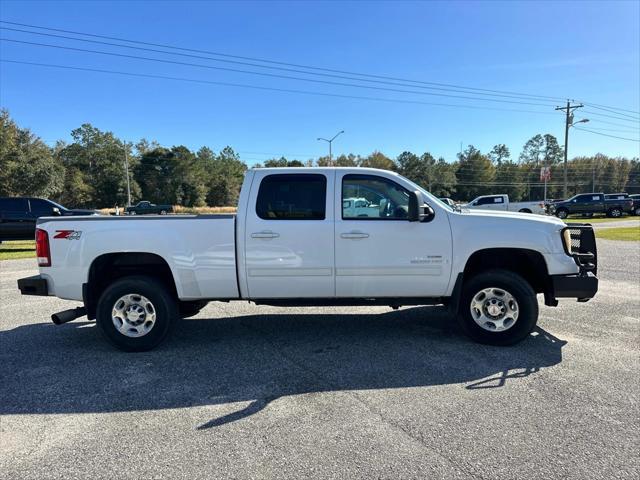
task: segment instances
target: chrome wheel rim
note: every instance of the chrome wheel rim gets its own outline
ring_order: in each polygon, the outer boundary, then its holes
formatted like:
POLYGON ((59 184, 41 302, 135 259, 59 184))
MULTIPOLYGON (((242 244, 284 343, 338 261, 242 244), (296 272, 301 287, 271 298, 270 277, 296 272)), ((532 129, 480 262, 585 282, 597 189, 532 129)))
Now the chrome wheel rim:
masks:
POLYGON ((470 309, 471 314, 475 322, 483 329, 492 332, 501 332, 510 329, 517 321, 519 313, 519 306, 514 296, 504 289, 494 287, 490 287, 481 290, 474 295, 471 300, 470 309))
POLYGON ((155 324, 156 318, 156 311, 154 306, 150 300, 143 296, 138 294, 128 294, 121 297, 114 303, 112 311, 112 322, 120 334, 133 338, 141 337, 149 333, 155 324))

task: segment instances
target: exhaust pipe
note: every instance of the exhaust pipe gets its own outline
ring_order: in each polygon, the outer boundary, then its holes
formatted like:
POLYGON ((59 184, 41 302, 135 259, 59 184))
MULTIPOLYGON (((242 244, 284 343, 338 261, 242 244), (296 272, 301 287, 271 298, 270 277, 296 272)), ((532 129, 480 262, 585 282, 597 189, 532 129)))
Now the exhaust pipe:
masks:
POLYGON ((82 316, 86 315, 87 312, 85 307, 79 307, 67 310, 53 314, 51 318, 54 324, 59 325, 69 322, 73 320, 82 316))

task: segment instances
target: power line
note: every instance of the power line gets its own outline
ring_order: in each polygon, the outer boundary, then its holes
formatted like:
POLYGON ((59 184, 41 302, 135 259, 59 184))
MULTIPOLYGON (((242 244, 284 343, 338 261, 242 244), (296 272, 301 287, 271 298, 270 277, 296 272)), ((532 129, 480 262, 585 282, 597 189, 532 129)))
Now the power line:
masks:
MULTIPOLYGON (((521 97, 558 101, 562 97, 557 97, 501 90, 462 86, 454 84, 433 82, 383 75, 379 75, 335 69, 278 61, 255 57, 235 55, 207 50, 181 47, 173 45, 149 42, 76 31, 10 21, 0 20, 4 24, 38 29, 53 32, 65 33, 109 40, 113 40, 136 44, 165 48, 178 51, 206 54, 221 57, 252 61, 275 65, 300 68, 317 71, 359 76, 374 79, 399 81, 414 84, 413 86, 424 85, 463 89, 471 92, 467 93, 489 92, 499 95, 521 97)), ((593 107, 636 114, 640 114, 638 111, 583 101, 593 107)), ((42 35, 42 32, 34 32, 24 31, 25 33, 38 34, 42 35)), ((86 39, 75 38, 75 40, 86 41, 86 39)), ((266 64, 260 68, 269 68, 266 64)), ((317 74, 312 71, 307 74, 317 74)))
MULTIPOLYGON (((621 124, 613 122, 607 121, 600 119, 596 119, 592 121, 594 121, 605 124, 610 125, 623 127, 628 128, 633 128, 633 127, 627 124, 621 124)), ((640 126, 639 125, 638 130, 640 130, 640 126)))
POLYGON ((583 102, 585 101, 581 102, 584 103, 589 106, 592 107, 596 108, 600 107, 600 108, 605 110, 609 109, 609 110, 626 112, 638 115, 640 115, 639 111, 630 110, 617 107, 612 107, 604 105, 594 103, 590 102, 583 102))
POLYGON ((601 133, 587 129, 583 128, 573 127, 577 130, 579 130, 603 136, 619 139, 636 142, 640 143, 640 140, 636 139, 629 138, 617 136, 601 133))
POLYGON ((586 105, 596 109, 605 111, 611 113, 613 113, 620 116, 625 117, 632 119, 636 121, 640 121, 640 116, 638 115, 630 115, 626 113, 622 113, 613 109, 606 108, 588 104, 586 105))
POLYGON ((445 91, 478 95, 522 99, 527 97, 521 95, 501 94, 494 93, 472 92, 465 90, 451 88, 424 86, 407 83, 369 79, 343 75, 312 72, 296 69, 263 65, 247 62, 214 58, 209 56, 188 54, 134 46, 102 41, 85 39, 47 33, 37 32, 0 26, 0 29, 31 34, 64 39, 118 47, 136 50, 194 58, 248 66, 273 70, 300 73, 307 75, 312 75, 373 83, 426 89, 431 90, 445 91))
POLYGON ((598 131, 608 131, 622 133, 639 133, 640 129, 631 129, 611 128, 597 128, 589 127, 592 129, 598 131))
POLYGON ((0 38, 1 41, 66 50, 140 60, 163 63, 216 70, 255 75, 273 78, 277 78, 316 83, 321 84, 392 92, 397 93, 405 93, 452 98, 514 104, 540 106, 553 106, 550 104, 546 104, 499 99, 487 98, 480 98, 468 96, 445 94, 374 86, 314 79, 293 76, 259 72, 186 62, 133 55, 72 47, 4 38, 0 38))
POLYGON ((590 111, 591 110, 583 110, 583 113, 586 113, 593 116, 597 116, 615 119, 617 120, 635 123, 640 123, 640 119, 630 119, 618 116, 610 115, 602 113, 590 111))
POLYGON ((219 52, 189 48, 179 47, 171 45, 134 40, 122 38, 54 28, 8 21, 0 20, 1 23, 64 33, 68 33, 90 37, 111 40, 121 41, 143 45, 165 48, 188 52, 201 53, 229 58, 233 58, 285 66, 335 73, 388 80, 392 80, 432 86, 447 87, 457 88, 479 92, 488 92, 514 95, 531 98, 535 98, 556 101, 560 100, 560 97, 538 95, 508 91, 461 86, 453 84, 432 82, 395 77, 391 76, 370 74, 311 66, 302 64, 290 63, 252 57, 227 54, 219 52))
POLYGON ((450 107, 484 110, 502 111, 522 113, 530 113, 548 115, 556 115, 552 112, 548 112, 532 110, 510 109, 495 107, 472 105, 452 104, 433 102, 426 102, 417 100, 384 98, 380 97, 361 96, 291 89, 261 86, 257 85, 243 84, 177 77, 152 74, 137 73, 100 69, 33 62, 20 61, 16 60, 0 59, 0 62, 19 64, 43 67, 111 74, 134 77, 160 79, 222 86, 226 86, 280 92, 349 99, 377 101, 390 103, 411 104, 450 107))

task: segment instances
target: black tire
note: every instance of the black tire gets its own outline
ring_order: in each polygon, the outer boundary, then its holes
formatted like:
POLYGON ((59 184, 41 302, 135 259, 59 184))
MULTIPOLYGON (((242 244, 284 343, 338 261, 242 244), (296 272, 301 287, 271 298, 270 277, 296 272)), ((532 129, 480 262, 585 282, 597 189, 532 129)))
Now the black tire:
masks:
POLYGON ((566 219, 568 216, 568 211, 565 209, 560 209, 556 211, 556 216, 561 219, 566 219))
POLYGON ((463 332, 475 341, 480 343, 501 346, 513 345, 527 338, 536 325, 538 317, 538 305, 536 295, 529 283, 521 276, 510 271, 496 269, 477 274, 464 282, 458 312, 458 322, 463 332), (510 327, 503 331, 490 331, 480 326, 475 320, 471 312, 471 303, 475 295, 485 288, 503 289, 514 297, 518 305, 518 316, 515 322, 510 327))
POLYGON ((620 218, 622 215, 622 210, 618 208, 613 208, 609 210, 607 215, 610 217, 615 218, 620 218))
POLYGON ((177 303, 172 295, 163 283, 151 277, 145 276, 130 276, 116 280, 104 290, 99 299, 96 314, 97 324, 109 342, 121 350, 131 352, 137 352, 151 350, 165 339, 178 317, 177 303), (124 296, 130 294, 146 297, 152 304, 155 315, 155 322, 148 332, 142 336, 136 337, 128 337, 117 329, 112 318, 112 310, 119 299, 124 296))
POLYGON ((525 208, 519 210, 519 213, 526 213, 530 214, 533 212, 529 209, 525 208))
POLYGON ((197 315, 208 303, 208 301, 180 301, 179 304, 179 314, 180 318, 188 318, 197 315))

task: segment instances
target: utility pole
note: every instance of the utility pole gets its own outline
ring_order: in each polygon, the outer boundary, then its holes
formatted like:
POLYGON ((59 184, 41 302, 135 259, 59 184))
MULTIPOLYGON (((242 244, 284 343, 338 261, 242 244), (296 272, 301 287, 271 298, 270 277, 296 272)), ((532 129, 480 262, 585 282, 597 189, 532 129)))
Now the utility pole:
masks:
POLYGON ((566 199, 568 195, 568 188, 567 171, 568 167, 567 163, 568 159, 568 142, 569 128, 573 123, 573 110, 583 107, 583 104, 578 104, 572 105, 570 100, 567 100, 567 103, 565 107, 556 107, 555 110, 560 111, 565 111, 566 114, 565 119, 565 131, 564 154, 564 198, 566 199))
POLYGON ((332 143, 340 134, 344 133, 344 129, 335 135, 330 139, 328 139, 320 137, 317 138, 318 141, 324 141, 328 143, 329 145, 329 166, 333 166, 332 157, 332 143))
POLYGON ((128 156, 127 152, 128 146, 125 141, 124 148, 125 167, 127 186, 127 206, 131 207, 131 201, 130 182, 129 169, 128 160, 128 156))

